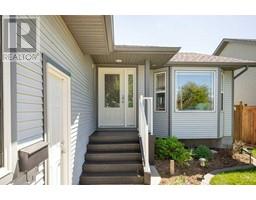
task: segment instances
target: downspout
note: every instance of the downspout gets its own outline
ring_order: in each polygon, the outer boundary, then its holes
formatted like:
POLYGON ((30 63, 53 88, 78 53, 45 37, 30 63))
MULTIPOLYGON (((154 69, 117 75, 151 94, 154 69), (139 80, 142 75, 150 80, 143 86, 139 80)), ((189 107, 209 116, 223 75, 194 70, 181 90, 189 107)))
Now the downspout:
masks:
POLYGON ((244 66, 245 68, 235 76, 234 76, 233 80, 234 78, 234 80, 240 76, 248 70, 248 66, 244 66))

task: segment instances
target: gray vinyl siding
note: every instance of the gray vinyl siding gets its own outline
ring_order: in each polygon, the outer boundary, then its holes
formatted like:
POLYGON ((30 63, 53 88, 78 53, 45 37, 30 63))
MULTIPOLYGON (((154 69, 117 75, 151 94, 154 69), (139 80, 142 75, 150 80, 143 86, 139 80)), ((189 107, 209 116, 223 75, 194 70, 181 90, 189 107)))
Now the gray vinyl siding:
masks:
POLYGON ((171 84, 172 88, 171 101, 172 105, 171 108, 171 117, 172 125, 171 129, 172 135, 180 139, 204 139, 217 138, 217 117, 218 119, 217 110, 217 106, 218 78, 218 74, 217 72, 218 68, 200 67, 199 68, 193 67, 172 67, 171 70, 172 77, 171 84), (215 70, 215 89, 214 93, 215 101, 214 99, 215 105, 215 112, 176 112, 175 109, 176 105, 175 104, 175 80, 174 75, 175 70, 215 70))
MULTIPOLYGON (((40 53, 44 53, 60 65, 71 73, 71 137, 71 155, 70 159, 72 164, 72 184, 78 184, 80 175, 82 171, 82 165, 84 161, 84 152, 85 154, 89 135, 95 131, 96 127, 96 100, 94 92, 95 83, 95 76, 96 70, 92 68, 93 61, 90 56, 84 55, 81 51, 72 35, 68 29, 60 16, 40 16, 40 53)), ((17 114, 18 142, 19 148, 43 139, 43 90, 42 63, 17 63, 17 114)), ((42 183, 44 182, 38 179, 36 183, 42 183)), ((41 179, 43 179, 44 175, 41 175, 41 179)))
POLYGON ((168 80, 169 82, 168 73, 168 68, 160 68, 162 69, 152 70, 150 72, 150 92, 152 93, 149 95, 153 97, 153 111, 154 109, 153 116, 153 125, 154 135, 161 137, 167 137, 168 135, 168 126, 169 122, 168 117, 168 101, 169 103, 168 94, 169 89, 168 86, 168 80), (158 73, 156 72, 166 72, 166 111, 164 112, 156 112, 155 110, 155 106, 154 85, 154 73, 158 73))
POLYGON ((139 65, 138 68, 138 100, 140 96, 140 95, 144 95, 145 93, 145 81, 144 83, 145 79, 144 77, 145 73, 144 75, 145 66, 143 65, 139 65))
POLYGON ((224 71, 223 84, 223 109, 224 127, 224 131, 223 136, 232 136, 232 108, 233 110, 232 101, 232 83, 233 75, 232 71, 224 71))
MULTIPOLYGON (((247 92, 250 91, 256 91, 256 67, 250 67, 247 71, 237 78, 234 83, 234 103, 239 104, 241 100, 242 102, 247 104, 250 105, 256 105, 256 92, 247 92)), ((240 42, 229 42, 220 54, 220 56, 231 57, 235 58, 248 60, 252 60, 256 61, 256 44, 254 43, 240 42)), ((235 76, 240 71, 243 69, 238 69, 240 70, 235 70, 235 76)))

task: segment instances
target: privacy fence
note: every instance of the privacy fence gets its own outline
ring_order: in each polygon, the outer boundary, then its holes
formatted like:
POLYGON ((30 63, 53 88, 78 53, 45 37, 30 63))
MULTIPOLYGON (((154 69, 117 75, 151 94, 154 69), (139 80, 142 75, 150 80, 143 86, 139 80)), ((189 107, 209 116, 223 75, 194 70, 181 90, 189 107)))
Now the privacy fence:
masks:
POLYGON ((256 106, 248 106, 247 104, 243 104, 241 101, 239 105, 235 105, 234 116, 234 140, 238 141, 242 141, 248 144, 256 145, 256 106))

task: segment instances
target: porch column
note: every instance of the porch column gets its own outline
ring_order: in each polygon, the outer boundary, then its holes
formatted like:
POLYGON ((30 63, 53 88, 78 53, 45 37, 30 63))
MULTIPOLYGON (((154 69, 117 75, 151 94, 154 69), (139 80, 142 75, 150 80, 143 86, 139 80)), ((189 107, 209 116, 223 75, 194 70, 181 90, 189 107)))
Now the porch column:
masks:
POLYGON ((150 79, 150 60, 148 59, 146 60, 145 61, 145 78, 144 76, 145 80, 145 94, 143 94, 147 97, 149 97, 150 93, 150 86, 149 88, 150 82, 149 83, 150 79))

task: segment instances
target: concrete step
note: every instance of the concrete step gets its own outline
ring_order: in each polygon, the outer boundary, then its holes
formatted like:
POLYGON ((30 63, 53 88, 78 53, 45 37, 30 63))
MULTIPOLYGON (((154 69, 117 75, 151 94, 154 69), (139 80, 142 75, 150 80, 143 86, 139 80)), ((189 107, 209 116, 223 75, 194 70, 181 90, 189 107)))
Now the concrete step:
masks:
POLYGON ((103 173, 110 172, 127 172, 142 173, 143 171, 143 166, 141 161, 115 161, 109 162, 111 161, 105 162, 96 162, 90 161, 83 164, 83 172, 88 173, 96 173, 105 172, 103 173))
POLYGON ((144 178, 142 175, 135 173, 87 173, 83 173, 80 178, 80 184, 83 185, 87 185, 106 184, 143 184, 144 180, 144 178))
POLYGON ((87 147, 87 152, 131 152, 131 151, 135 152, 139 152, 140 150, 140 148, 139 143, 122 143, 124 144, 119 143, 117 144, 88 144, 87 147))
POLYGON ((90 136, 89 141, 90 144, 105 144, 122 143, 138 143, 139 141, 138 133, 136 132, 130 132, 126 131, 128 132, 96 132, 90 136))
POLYGON ((141 153, 137 152, 129 153, 119 153, 121 152, 115 153, 104 153, 100 152, 94 153, 90 153, 88 152, 85 156, 85 160, 88 161, 141 161, 142 157, 141 158, 141 153))

